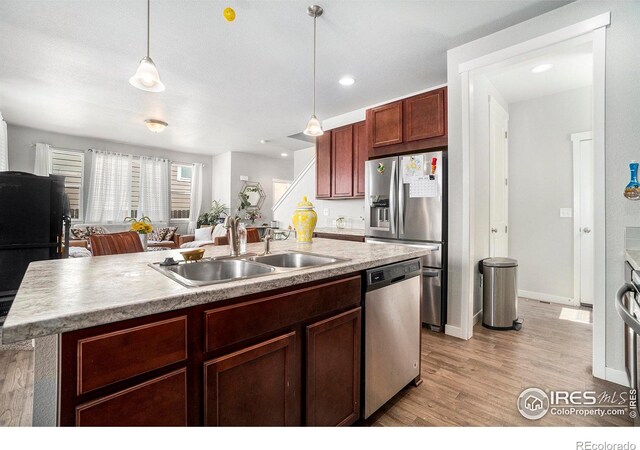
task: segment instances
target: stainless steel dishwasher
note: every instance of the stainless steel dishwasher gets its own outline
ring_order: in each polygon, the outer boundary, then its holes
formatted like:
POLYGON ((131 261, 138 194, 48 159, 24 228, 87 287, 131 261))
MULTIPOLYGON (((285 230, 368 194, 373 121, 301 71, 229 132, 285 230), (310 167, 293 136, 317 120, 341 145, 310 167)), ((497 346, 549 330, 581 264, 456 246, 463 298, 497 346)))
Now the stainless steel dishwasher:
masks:
POLYGON ((366 271, 366 288, 364 310, 365 319, 364 341, 364 397, 363 406, 365 419, 370 416, 409 383, 417 379, 420 374, 420 356, 421 322, 420 310, 422 291, 421 263, 419 259, 415 259, 366 271))

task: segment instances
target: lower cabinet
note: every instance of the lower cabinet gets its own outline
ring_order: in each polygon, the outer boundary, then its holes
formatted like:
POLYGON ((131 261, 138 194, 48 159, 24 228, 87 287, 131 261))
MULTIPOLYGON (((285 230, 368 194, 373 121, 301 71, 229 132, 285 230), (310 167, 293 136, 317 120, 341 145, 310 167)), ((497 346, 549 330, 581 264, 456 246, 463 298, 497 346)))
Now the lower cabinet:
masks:
POLYGON ((204 365, 205 426, 279 426, 296 425, 296 396, 294 370, 295 370, 295 332, 283 335, 207 362, 204 365))
POLYGON ((360 378, 361 308, 358 308, 313 324, 306 327, 306 426, 331 426, 350 425, 359 418, 360 378))

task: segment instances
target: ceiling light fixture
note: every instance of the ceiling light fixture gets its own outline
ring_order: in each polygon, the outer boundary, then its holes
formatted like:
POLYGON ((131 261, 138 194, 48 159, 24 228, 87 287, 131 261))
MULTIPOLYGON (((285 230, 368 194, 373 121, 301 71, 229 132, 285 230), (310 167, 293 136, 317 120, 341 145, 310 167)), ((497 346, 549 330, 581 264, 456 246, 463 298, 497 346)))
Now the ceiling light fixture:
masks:
POLYGON ((282 158, 283 157, 287 157, 289 155, 286 153, 281 153, 282 158))
POLYGON ((161 133, 168 125, 168 123, 160 120, 152 119, 146 119, 145 122, 149 130, 155 133, 161 133))
POLYGON ((348 75, 344 76, 339 80, 339 82, 340 84, 344 86, 350 86, 354 84, 355 83, 355 79, 352 77, 348 75))
POLYGON ((261 139, 259 142, 262 144, 265 144, 269 142, 269 141, 265 139, 261 139))
POLYGON ((159 74, 154 62, 149 56, 150 38, 150 0, 147 0, 147 55, 142 59, 134 76, 129 79, 130 84, 139 89, 151 92, 160 92, 165 90, 164 84, 160 81, 159 74))
POLYGON ((316 111, 316 40, 317 18, 323 14, 323 8, 317 5, 312 5, 307 8, 307 14, 312 17, 314 21, 313 64, 313 113, 303 133, 310 136, 319 136, 323 134, 322 125, 315 115, 316 111))
POLYGON ((541 73, 550 70, 553 66, 554 65, 549 63, 545 63, 536 66, 531 69, 531 72, 534 73, 541 73))

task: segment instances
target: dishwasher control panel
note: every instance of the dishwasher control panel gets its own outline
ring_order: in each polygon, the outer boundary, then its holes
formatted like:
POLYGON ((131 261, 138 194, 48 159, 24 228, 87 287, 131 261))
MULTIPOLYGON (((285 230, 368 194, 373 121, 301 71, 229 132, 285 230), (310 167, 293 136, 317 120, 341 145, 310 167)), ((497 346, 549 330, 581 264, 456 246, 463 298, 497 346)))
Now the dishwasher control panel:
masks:
POLYGON ((367 290, 383 287, 408 278, 419 275, 421 270, 421 264, 419 259, 416 259, 368 270, 367 273, 367 290))

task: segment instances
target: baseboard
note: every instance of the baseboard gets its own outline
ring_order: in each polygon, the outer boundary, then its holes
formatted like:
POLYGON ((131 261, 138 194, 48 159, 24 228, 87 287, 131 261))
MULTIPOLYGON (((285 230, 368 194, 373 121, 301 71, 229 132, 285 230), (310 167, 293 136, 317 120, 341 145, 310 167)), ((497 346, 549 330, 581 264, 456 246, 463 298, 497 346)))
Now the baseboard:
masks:
POLYGON ((482 310, 479 310, 474 316, 473 320, 473 324, 474 326, 481 321, 482 317, 482 310))
POLYGON ((536 292, 523 290, 518 290, 518 296, 523 297, 529 299, 536 300, 553 303, 562 304, 570 306, 578 306, 574 303, 572 298, 558 296, 550 294, 536 292))
POLYGON ((462 329, 459 327, 457 327, 447 324, 445 326, 445 334, 451 336, 455 337, 460 339, 467 340, 467 337, 462 333, 462 329))
POLYGON ((626 371, 605 367, 605 379, 608 381, 627 387, 629 387, 629 382, 626 371))

